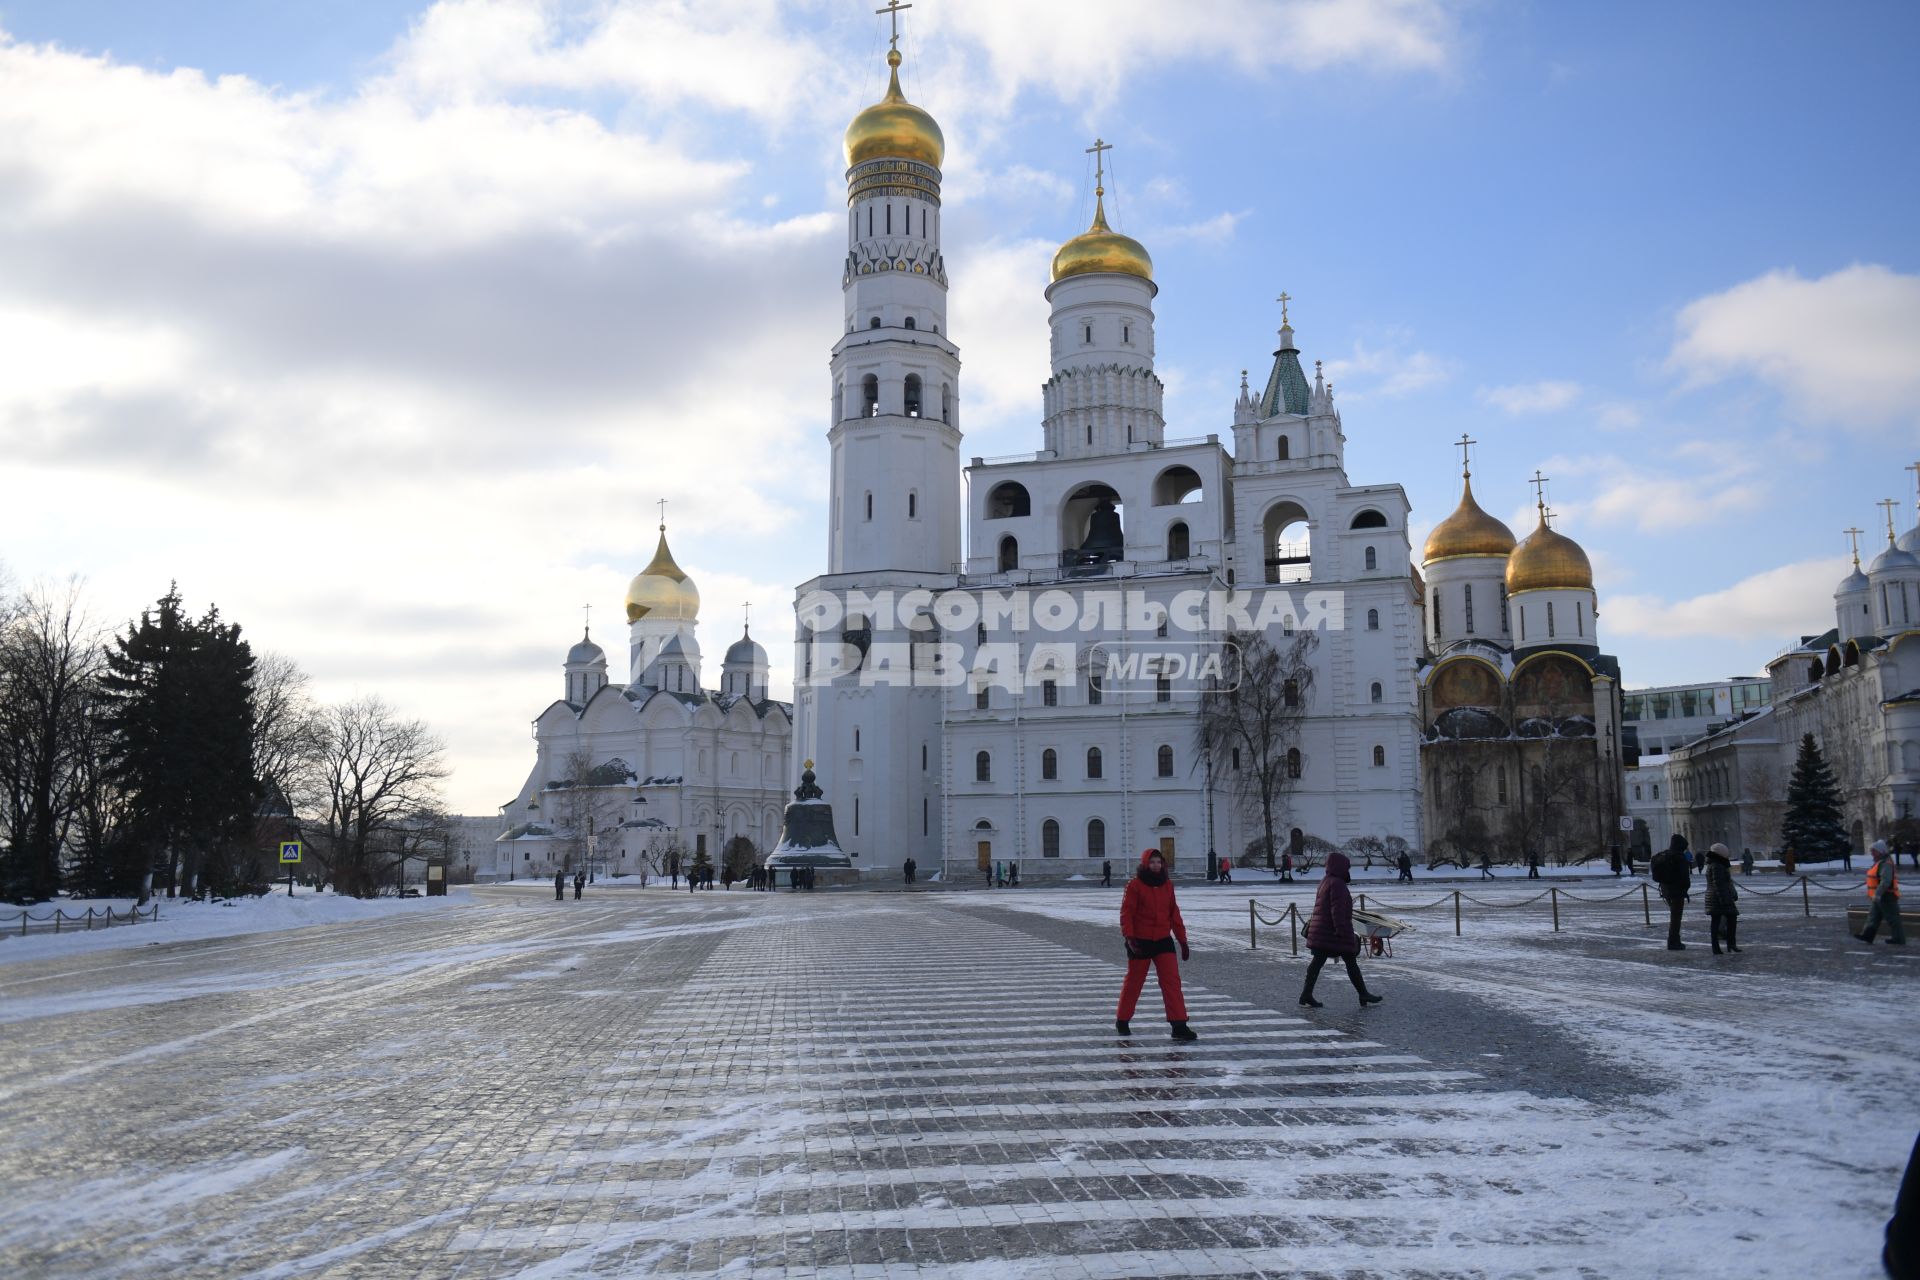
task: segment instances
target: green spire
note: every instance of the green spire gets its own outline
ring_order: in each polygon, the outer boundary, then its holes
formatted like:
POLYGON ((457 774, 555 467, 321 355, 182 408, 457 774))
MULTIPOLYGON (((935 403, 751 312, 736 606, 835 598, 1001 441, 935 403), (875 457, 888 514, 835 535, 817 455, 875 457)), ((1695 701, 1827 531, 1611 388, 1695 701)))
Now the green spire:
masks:
POLYGON ((1274 364, 1260 402, 1259 414, 1262 419, 1283 413, 1305 416, 1309 409, 1309 387, 1299 360, 1290 324, 1283 322, 1280 332, 1280 347, 1275 353, 1274 364))

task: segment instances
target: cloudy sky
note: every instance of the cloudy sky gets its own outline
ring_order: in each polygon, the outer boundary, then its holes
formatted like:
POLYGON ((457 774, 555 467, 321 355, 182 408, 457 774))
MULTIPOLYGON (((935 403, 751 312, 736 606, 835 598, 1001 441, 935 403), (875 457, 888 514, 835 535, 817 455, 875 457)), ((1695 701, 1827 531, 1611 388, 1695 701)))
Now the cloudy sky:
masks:
MULTIPOLYGON (((650 557, 657 499, 666 497, 675 552, 701 585, 709 655, 736 636, 745 600, 786 684, 791 588, 824 565, 826 355, 837 334, 844 122, 884 88, 885 22, 858 0, 453 0, 431 5, 386 0, 0 0, 0 559, 19 581, 82 574, 98 619, 118 624, 176 580, 196 608, 214 600, 261 646, 297 657, 326 696, 375 691, 435 723, 453 748, 455 807, 489 813, 515 790, 529 761, 529 720, 560 690, 560 662, 590 601, 609 641, 626 580, 650 557)), ((1599 571, 1602 634, 1635 685, 1748 673, 1799 633, 1828 627, 1847 525, 1883 530, 1875 500, 1896 495, 1911 526, 1920 442, 1920 193, 1910 135, 1920 111, 1920 10, 1909 4, 1568 5, 1501 0, 917 0, 905 23, 907 93, 935 113, 948 137, 946 244, 970 455, 1037 448, 1047 258, 1089 215, 1088 142, 1114 140, 1116 221, 1153 251, 1170 436, 1226 431, 1241 368, 1264 374, 1284 288, 1307 359, 1324 358, 1341 393, 1352 477, 1409 489, 1419 539, 1457 500, 1456 436, 1474 434, 1481 501, 1520 526, 1534 468, 1599 571)))

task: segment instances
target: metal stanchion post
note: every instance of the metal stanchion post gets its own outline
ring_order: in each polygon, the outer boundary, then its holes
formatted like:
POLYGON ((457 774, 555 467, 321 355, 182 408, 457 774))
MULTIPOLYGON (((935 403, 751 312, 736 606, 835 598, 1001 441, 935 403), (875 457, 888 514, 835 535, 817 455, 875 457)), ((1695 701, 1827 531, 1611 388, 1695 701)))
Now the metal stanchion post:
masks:
POLYGON ((1250 949, 1257 949, 1256 908, 1254 899, 1249 898, 1249 907, 1250 949))
POLYGON ((1456 889, 1453 894, 1454 900, 1454 909, 1456 936, 1461 936, 1461 892, 1456 889))
POLYGON ((1805 915, 1810 918, 1811 914, 1810 905, 1810 899, 1808 891, 1808 877, 1803 874, 1800 878, 1803 892, 1803 910, 1805 915))
POLYGON ((1557 886, 1550 887, 1550 896, 1553 920, 1553 932, 1559 932, 1559 918, 1557 896, 1557 886))
POLYGON ((1298 919, 1297 904, 1289 903, 1289 911, 1291 954, 1297 958, 1298 952, 1298 919))
POLYGON ((1647 926, 1651 927, 1650 899, 1647 885, 1643 882, 1639 887, 1641 888, 1643 900, 1643 915, 1647 926))

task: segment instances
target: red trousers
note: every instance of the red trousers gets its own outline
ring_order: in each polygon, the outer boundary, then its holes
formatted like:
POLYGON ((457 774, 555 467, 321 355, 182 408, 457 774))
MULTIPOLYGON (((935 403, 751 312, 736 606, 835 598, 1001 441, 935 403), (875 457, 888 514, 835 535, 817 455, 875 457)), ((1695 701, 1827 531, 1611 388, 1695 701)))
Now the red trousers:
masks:
POLYGON ((1186 1022, 1187 1013, 1182 994, 1176 955, 1169 950, 1150 958, 1129 957, 1127 971, 1116 1015, 1121 1022, 1131 1020, 1145 984, 1149 966, 1155 968, 1168 1020, 1172 1022, 1186 1022))

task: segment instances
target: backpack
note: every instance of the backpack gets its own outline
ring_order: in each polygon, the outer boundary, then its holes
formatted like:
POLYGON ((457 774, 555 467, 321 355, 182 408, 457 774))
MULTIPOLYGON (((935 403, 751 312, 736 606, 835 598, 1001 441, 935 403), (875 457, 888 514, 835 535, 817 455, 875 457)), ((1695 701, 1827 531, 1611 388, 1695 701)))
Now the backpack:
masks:
POLYGON ((1652 858, 1650 865, 1650 873, 1655 882, 1664 886, 1676 878, 1676 865, 1678 857, 1671 848, 1661 851, 1652 858))

